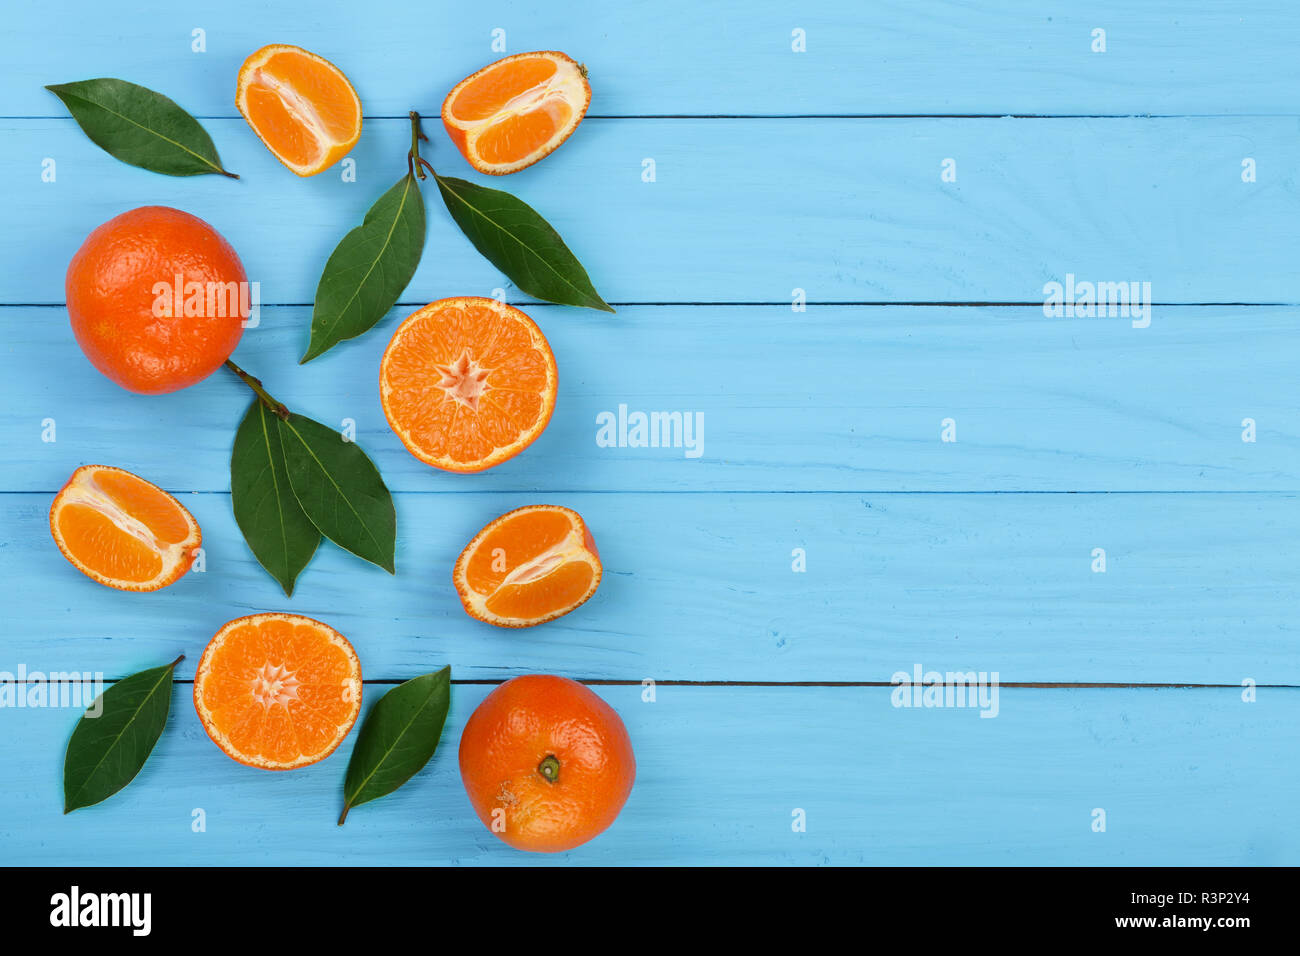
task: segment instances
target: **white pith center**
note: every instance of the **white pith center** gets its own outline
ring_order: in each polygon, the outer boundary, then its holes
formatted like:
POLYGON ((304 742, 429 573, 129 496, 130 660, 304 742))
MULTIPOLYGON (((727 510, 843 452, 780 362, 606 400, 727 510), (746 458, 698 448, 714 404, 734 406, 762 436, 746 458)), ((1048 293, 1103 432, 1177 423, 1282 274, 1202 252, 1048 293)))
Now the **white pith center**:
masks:
POLYGON ((62 500, 64 505, 76 504, 88 507, 108 517, 116 527, 138 540, 162 557, 164 572, 183 556, 184 549, 181 543, 166 544, 160 541, 142 521, 128 514, 90 477, 79 482, 65 492, 62 500))
POLYGON ((441 380, 436 384, 451 398, 473 411, 477 411, 478 403, 483 394, 489 390, 486 380, 492 370, 483 367, 474 360, 466 349, 456 361, 447 365, 436 365, 435 369, 441 376, 441 380))
POLYGON ((294 674, 283 665, 273 665, 267 661, 250 682, 253 698, 267 710, 276 705, 286 706, 292 701, 297 699, 299 682, 294 674))
POLYGON ((490 118, 495 121, 510 115, 532 111, 540 107, 546 99, 555 96, 568 99, 563 95, 567 92, 565 83, 555 81, 561 75, 559 70, 547 81, 517 95, 507 102, 501 111, 490 118))
POLYGON ((545 576, 566 560, 566 556, 574 551, 574 535, 570 534, 564 541, 509 572, 500 586, 526 584, 545 576))

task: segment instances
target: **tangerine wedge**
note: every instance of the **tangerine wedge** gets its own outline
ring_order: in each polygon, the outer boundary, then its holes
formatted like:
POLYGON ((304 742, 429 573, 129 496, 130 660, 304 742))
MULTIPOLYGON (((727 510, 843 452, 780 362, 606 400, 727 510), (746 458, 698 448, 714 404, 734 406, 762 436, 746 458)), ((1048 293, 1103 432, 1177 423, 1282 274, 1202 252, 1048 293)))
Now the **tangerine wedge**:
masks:
POLYGON ((332 62, 299 47, 285 44, 271 44, 252 53, 243 64, 237 78, 236 105, 252 129, 280 162, 300 177, 315 175, 342 159, 358 141, 362 126, 362 106, 357 93, 345 75, 332 62))
POLYGON ((398 327, 384 353, 380 368, 380 399, 390 426, 413 456, 437 468, 455 472, 478 472, 512 458, 538 438, 548 423, 555 407, 558 377, 554 356, 540 328, 523 311, 490 298, 462 297, 439 300, 415 312, 398 327))
POLYGON ((351 644, 333 628, 308 617, 284 613, 262 613, 233 620, 224 625, 209 642, 198 664, 194 684, 195 709, 206 732, 222 751, 239 763, 270 770, 288 770, 316 763, 331 754, 348 734, 359 714, 362 693, 360 662, 351 644))
POLYGON ((594 594, 602 578, 602 566, 593 537, 578 512, 557 505, 532 505, 513 510, 492 521, 472 539, 459 556, 453 571, 454 584, 468 615, 500 627, 527 627, 553 620, 577 608, 594 594))
POLYGON ((513 54, 484 67, 458 83, 445 98, 441 113, 445 128, 455 145, 477 171, 494 176, 512 173, 540 161, 567 140, 585 116, 592 94, 584 67, 565 54, 554 50, 513 54))
POLYGON ((195 519, 173 496, 149 482, 123 469, 101 465, 88 465, 77 468, 50 505, 50 530, 60 551, 78 570, 100 583, 121 590, 142 592, 158 590, 176 581, 190 569, 201 540, 201 531, 195 519))

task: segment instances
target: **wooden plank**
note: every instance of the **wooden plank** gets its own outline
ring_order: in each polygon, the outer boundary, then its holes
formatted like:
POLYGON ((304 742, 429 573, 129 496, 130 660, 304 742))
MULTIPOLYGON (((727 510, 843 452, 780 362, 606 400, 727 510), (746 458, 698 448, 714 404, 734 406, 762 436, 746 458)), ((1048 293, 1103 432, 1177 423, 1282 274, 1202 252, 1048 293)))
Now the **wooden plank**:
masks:
POLYGON ((342 0, 321 1, 307 18, 296 8, 237 1, 190 10, 162 0, 135 0, 127 22, 120 7, 56 1, 8 12, 7 85, 0 106, 5 115, 57 115, 59 109, 41 88, 46 84, 103 75, 121 76, 165 91, 195 113, 232 116, 235 75, 245 55, 269 41, 292 40, 335 60, 352 78, 370 115, 401 115, 414 106, 433 113, 454 81, 493 59, 493 30, 504 29, 506 50, 563 49, 587 63, 593 78, 593 112, 622 114, 955 113, 1080 113, 1293 112, 1300 27, 1287 0, 1254 0, 1230 5, 1182 0, 1101 0, 1087 4, 1014 0, 919 5, 905 0, 813 0, 797 4, 702 5, 683 0, 611 5, 592 0, 556 4, 537 1, 438 8, 436 21, 401 0, 376 0, 361 6, 342 0), (193 53, 192 30, 205 30, 206 53, 193 53), (1093 52, 1094 29, 1106 30, 1106 52, 1093 52), (807 52, 793 52, 793 30, 804 30, 807 52))
MULTIPOLYGON (((791 302, 796 287, 814 302, 1043 302, 1048 281, 1148 282, 1154 303, 1295 302, 1296 269, 1289 245, 1300 204, 1287 176, 1298 160, 1293 117, 1161 119, 933 120, 612 120, 587 123, 554 157, 500 183, 548 216, 587 267, 601 293, 611 302, 791 302), (1244 158, 1257 162, 1258 182, 1242 182, 1244 158), (956 161, 957 182, 942 182, 942 162, 956 161), (642 182, 644 158, 655 159, 655 182, 642 182)), ((356 182, 343 182, 337 170, 302 182, 280 167, 240 119, 207 122, 227 166, 245 177, 239 183, 219 177, 169 178, 125 166, 97 148, 67 119, 0 120, 8 147, 0 159, 0 176, 24 186, 6 197, 9 221, 26 225, 0 233, 0 303, 60 303, 67 262, 91 229, 125 209, 146 204, 175 205, 211 221, 237 248, 265 303, 310 303, 327 255, 376 198, 405 172, 410 132, 404 118, 369 122, 355 152, 356 182), (42 182, 42 161, 56 160, 56 181, 42 182), (32 241, 31 223, 42 223, 42 241, 32 241)), ((431 212, 426 256, 402 301, 423 302, 445 295, 484 294, 509 285, 457 232, 432 188, 425 188, 431 212)), ((439 130, 431 126, 429 156, 444 174, 473 175, 439 130)))
MULTIPOLYGON (((530 309, 548 334, 561 371, 557 411, 545 435, 517 459, 472 478, 437 472, 410 456, 389 429, 378 402, 377 362, 404 308, 359 340, 300 368, 310 313, 306 308, 264 309, 260 327, 247 332, 235 358, 292 407, 333 425, 354 421, 357 441, 374 457, 391 488, 406 491, 745 491, 1300 490, 1300 439, 1294 407, 1297 308, 1163 308, 1143 330, 1122 319, 1046 318, 1040 308, 891 308, 688 307, 627 307, 617 316, 555 307, 530 309), (620 441, 619 406, 629 413, 678 412, 704 424, 693 454, 683 428, 678 447, 601 447, 596 439, 620 441), (954 420, 956 443, 943 441, 943 420, 954 420), (1256 442, 1242 441, 1246 418, 1255 420, 1256 442), (603 435, 598 416, 613 415, 615 428, 603 435)), ((130 395, 97 373, 80 354, 61 308, 0 309, 8 332, 4 363, 9 399, 0 410, 0 440, 7 452, 3 491, 54 491, 77 464, 94 461, 136 466, 167 487, 188 491, 227 491, 231 437, 251 393, 226 371, 186 391, 158 398, 130 395), (56 443, 41 441, 46 420, 54 421, 56 443)))
POLYGON ((62 817, 58 784, 63 746, 76 716, 71 710, 30 710, 3 715, 14 731, 0 736, 0 752, 9 784, 0 791, 0 830, 8 861, 43 865, 111 863, 204 865, 365 864, 919 864, 1295 865, 1300 851, 1293 820, 1300 784, 1295 762, 1277 758, 1300 747, 1300 690, 1260 691, 1257 703, 1243 703, 1237 690, 1002 690, 997 718, 983 719, 970 709, 894 709, 887 688, 822 689, 658 687, 654 703, 641 702, 641 687, 597 688, 622 714, 636 747, 639 777, 627 807, 609 831, 584 847, 556 857, 519 854, 499 843, 474 817, 461 789, 455 749, 464 721, 489 688, 457 685, 441 749, 429 767, 398 793, 355 811, 343 828, 335 826, 342 778, 355 734, 327 762, 281 775, 236 765, 205 738, 183 686, 177 687, 172 725, 132 786, 99 806, 62 817), (1095 809, 1105 810, 1106 832, 1092 831, 1095 809), (806 815, 806 833, 791 829, 796 809, 806 815), (203 811, 206 831, 192 832, 195 810, 203 811))
POLYGON ((178 673, 188 677, 209 637, 228 619, 259 611, 290 610, 324 620, 354 640, 368 678, 394 678, 428 669, 429 661, 449 661, 461 678, 499 679, 540 669, 593 679, 644 680, 852 681, 889 683, 897 671, 997 672, 1004 682, 1156 682, 1300 684, 1295 647, 1296 567, 1300 567, 1300 512, 1295 495, 1209 495, 443 494, 398 495, 398 575, 393 578, 326 543, 289 600, 254 562, 234 525, 227 495, 183 495, 204 530, 205 567, 159 593, 139 595, 111 591, 74 571, 56 550, 48 534, 48 495, 0 495, 7 546, 0 549, 0 579, 7 581, 7 624, 0 670, 89 670, 119 677, 148 662, 188 654, 178 673), (607 573, 591 602, 563 619, 523 632, 494 628, 466 617, 450 583, 453 559, 477 530, 498 513, 539 500, 574 506, 592 527, 607 573), (1097 547, 1105 550, 1105 573, 1095 572, 1097 547))

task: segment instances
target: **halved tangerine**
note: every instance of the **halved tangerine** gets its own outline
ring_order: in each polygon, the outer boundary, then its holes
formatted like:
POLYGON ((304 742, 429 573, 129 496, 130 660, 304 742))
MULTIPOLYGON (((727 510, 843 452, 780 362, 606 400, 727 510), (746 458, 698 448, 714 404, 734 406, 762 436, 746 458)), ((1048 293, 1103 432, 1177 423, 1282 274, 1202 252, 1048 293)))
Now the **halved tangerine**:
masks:
POLYGON ((463 297, 439 300, 420 309, 399 325, 383 355, 380 371, 380 401, 391 428, 414 456, 434 467, 456 472, 478 472, 512 458, 539 437, 551 418, 555 405, 558 377, 554 356, 540 328, 521 310, 491 298, 463 297))
POLYGON ((50 530, 60 551, 80 571, 106 586, 129 591, 154 591, 171 584, 187 572, 201 543, 201 531, 195 519, 173 496, 149 482, 123 469, 101 465, 78 467, 51 503, 50 530))
POLYGON ((358 141, 362 125, 362 105, 352 84, 332 62, 299 47, 285 44, 269 44, 251 54, 242 65, 237 78, 236 105, 252 129, 281 163, 299 176, 315 175, 342 159, 358 141))
POLYGON ((602 578, 602 566, 593 537, 580 515, 569 508, 553 505, 532 505, 513 510, 492 521, 472 539, 458 558, 453 571, 454 584, 467 613, 480 620, 502 627, 527 627, 553 620, 577 608, 594 594, 602 578))
POLYGON ((441 115, 449 136, 470 164, 478 171, 495 176, 510 173, 532 165, 551 153, 571 135, 584 117, 590 103, 591 91, 585 68, 565 54, 554 50, 514 54, 488 65, 458 83, 445 98, 441 115))
POLYGON ((359 714, 362 692, 360 662, 351 644, 333 628, 308 617, 284 613, 263 613, 233 620, 224 625, 209 642, 198 664, 194 684, 195 709, 206 732, 225 753, 240 763, 269 770, 288 770, 316 763, 331 754, 348 734, 359 714))

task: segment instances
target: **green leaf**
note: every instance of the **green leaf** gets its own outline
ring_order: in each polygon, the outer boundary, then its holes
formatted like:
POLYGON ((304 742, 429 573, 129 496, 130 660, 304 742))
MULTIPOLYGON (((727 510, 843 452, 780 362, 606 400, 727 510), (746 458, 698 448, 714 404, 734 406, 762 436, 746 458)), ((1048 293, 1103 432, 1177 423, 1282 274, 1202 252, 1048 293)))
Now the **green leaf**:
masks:
POLYGON ((454 220, 478 250, 525 293, 541 300, 614 312, 595 290, 586 271, 553 228, 531 207, 507 192, 479 186, 464 180, 434 174, 444 201, 454 220))
POLYGON ((408 174, 380 197, 368 211, 361 225, 348 232, 335 248, 325 266, 316 291, 309 346, 299 363, 311 360, 343 340, 358 336, 373 327, 393 306, 410 281, 421 259, 426 231, 424 202, 414 175, 408 174))
POLYGON ((59 97, 87 136, 109 154, 126 163, 152 171, 175 176, 187 176, 216 173, 232 178, 239 178, 223 168, 211 138, 198 121, 169 98, 147 88, 118 79, 99 78, 44 87, 59 97))
POLYGON ((287 596, 292 596, 296 578, 309 562, 321 539, 321 533, 303 511, 290 485, 282 444, 281 419, 255 397, 235 435, 231 461, 231 500, 236 521, 256 559, 281 585, 287 596))
POLYGON ((350 760, 344 786, 344 808, 338 822, 342 826, 349 811, 354 807, 387 795, 400 787, 425 766, 436 750, 449 708, 450 696, 450 666, 410 680, 392 689, 373 706, 361 729, 350 760))
POLYGON ((299 414, 291 414, 287 421, 281 420, 279 426, 290 484, 303 511, 324 536, 350 552, 395 574, 396 519, 391 496, 374 464, 356 444, 344 440, 341 434, 299 414))
POLYGON ((143 671, 118 681, 105 690, 80 719, 67 746, 64 767, 64 813, 101 802, 127 785, 142 768, 159 738, 168 718, 174 669, 182 657, 171 664, 143 671))

